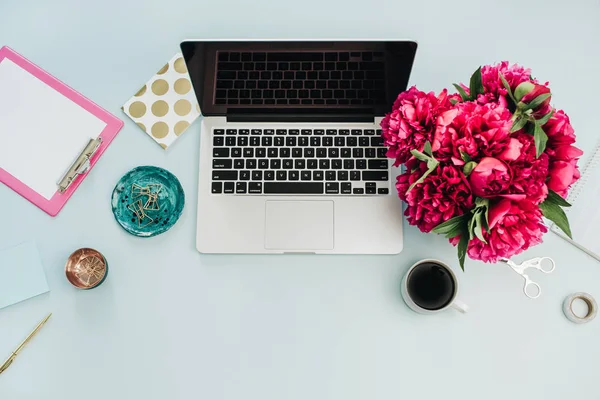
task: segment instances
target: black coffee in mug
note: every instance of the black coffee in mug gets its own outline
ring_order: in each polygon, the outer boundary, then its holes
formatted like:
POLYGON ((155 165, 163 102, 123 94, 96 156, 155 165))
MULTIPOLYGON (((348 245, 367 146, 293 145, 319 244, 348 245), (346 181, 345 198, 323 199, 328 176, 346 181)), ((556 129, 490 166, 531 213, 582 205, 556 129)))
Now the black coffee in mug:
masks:
POLYGON ((441 309, 447 306, 452 300, 455 294, 456 286, 452 273, 444 266, 434 262, 426 261, 414 268, 410 273, 407 280, 407 290, 410 297, 416 305, 424 309, 433 311, 441 309))

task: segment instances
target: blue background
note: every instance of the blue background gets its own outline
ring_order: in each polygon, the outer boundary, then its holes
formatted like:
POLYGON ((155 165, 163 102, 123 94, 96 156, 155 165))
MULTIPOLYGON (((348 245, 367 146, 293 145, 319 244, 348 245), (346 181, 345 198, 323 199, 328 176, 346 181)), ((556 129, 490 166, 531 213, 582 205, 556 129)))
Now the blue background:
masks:
POLYGON ((405 270, 419 258, 434 257, 456 265, 455 250, 440 237, 422 234, 407 225, 404 251, 396 256, 206 256, 194 251, 199 131, 197 122, 166 153, 120 111, 120 106, 178 50, 179 41, 188 38, 410 38, 420 42, 411 82, 424 90, 439 90, 467 77, 480 65, 507 59, 531 67, 535 76, 551 82, 555 105, 569 112, 586 160, 598 139, 600 1, 559 1, 345 1, 139 0, 67 1, 3 0, 0 4, 0 40, 124 120, 126 126, 58 217, 54 220, 4 186, 0 186, 0 246, 5 247, 34 238, 38 243, 52 293, 0 311, 0 356, 8 354, 47 311, 55 315, 0 379, 0 399, 90 399, 346 399, 554 399, 599 397, 597 362, 600 356, 600 321, 578 326, 564 319, 561 302, 571 292, 584 291, 600 296, 600 264, 549 232, 544 243, 515 259, 546 255, 557 260, 557 269, 552 275, 530 274, 543 288, 541 299, 529 300, 522 294, 522 278, 505 266, 466 261, 466 273, 459 272, 462 299, 472 307, 466 316, 450 311, 434 316, 415 315, 402 302, 398 285, 405 270), (176 174, 189 197, 181 220, 169 233, 150 239, 139 239, 125 233, 112 218, 109 195, 118 179, 133 166, 155 164, 176 174), (87 245, 102 251, 111 265, 110 275, 101 288, 83 292, 70 287, 62 272, 68 254, 87 245))

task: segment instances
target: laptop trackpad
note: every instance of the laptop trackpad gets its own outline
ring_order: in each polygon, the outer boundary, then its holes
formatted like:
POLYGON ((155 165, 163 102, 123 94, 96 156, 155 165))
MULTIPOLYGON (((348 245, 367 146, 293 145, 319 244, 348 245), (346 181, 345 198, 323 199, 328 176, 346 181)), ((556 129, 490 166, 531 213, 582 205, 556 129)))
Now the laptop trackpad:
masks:
POLYGON ((334 248, 334 201, 312 201, 266 201, 265 248, 273 250, 305 251, 316 250, 329 250, 334 248))

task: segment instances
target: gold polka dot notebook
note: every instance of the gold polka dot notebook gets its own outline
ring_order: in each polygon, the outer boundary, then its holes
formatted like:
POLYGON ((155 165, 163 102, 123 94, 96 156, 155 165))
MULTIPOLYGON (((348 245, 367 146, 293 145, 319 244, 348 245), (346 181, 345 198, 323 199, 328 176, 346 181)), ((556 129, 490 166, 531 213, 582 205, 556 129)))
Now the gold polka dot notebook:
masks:
POLYGON ((143 130, 165 150, 174 143, 200 115, 200 111, 182 54, 178 53, 151 78, 134 96, 123 105, 122 110, 143 130))

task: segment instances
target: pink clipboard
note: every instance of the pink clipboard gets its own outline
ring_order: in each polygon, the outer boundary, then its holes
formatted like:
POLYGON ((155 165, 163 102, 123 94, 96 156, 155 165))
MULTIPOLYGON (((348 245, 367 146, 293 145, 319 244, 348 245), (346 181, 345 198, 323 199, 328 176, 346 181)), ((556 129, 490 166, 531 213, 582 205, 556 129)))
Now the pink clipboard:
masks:
MULTIPOLYGON (((57 183, 57 191, 51 197, 42 195, 4 169, 0 165, 0 181, 41 209, 52 216, 56 216, 74 193, 120 130, 125 123, 84 96, 46 72, 7 46, 0 48, 0 64, 5 60, 10 60, 14 64, 51 88, 104 123, 98 126, 105 126, 98 131, 98 137, 89 139, 101 139, 101 142, 89 160, 89 169, 83 174, 78 174, 63 193, 59 192, 57 183)), ((10 146, 10 142, 2 145, 10 146)))

